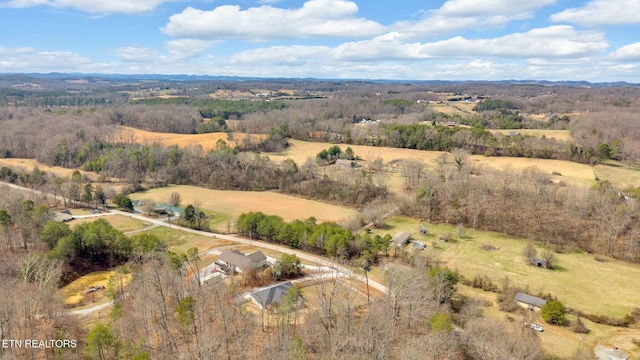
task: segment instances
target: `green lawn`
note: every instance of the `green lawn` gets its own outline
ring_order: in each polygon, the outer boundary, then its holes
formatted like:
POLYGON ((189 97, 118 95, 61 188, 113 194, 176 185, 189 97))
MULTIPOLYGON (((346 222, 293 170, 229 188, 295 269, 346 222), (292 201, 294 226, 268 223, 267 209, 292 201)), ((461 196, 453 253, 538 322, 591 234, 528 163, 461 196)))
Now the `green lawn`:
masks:
POLYGON ((166 242, 169 246, 169 249, 174 252, 179 253, 185 252, 192 247, 197 247, 201 251, 207 250, 214 247, 231 244, 232 242, 207 236, 203 236, 165 227, 157 227, 144 232, 155 235, 166 242))

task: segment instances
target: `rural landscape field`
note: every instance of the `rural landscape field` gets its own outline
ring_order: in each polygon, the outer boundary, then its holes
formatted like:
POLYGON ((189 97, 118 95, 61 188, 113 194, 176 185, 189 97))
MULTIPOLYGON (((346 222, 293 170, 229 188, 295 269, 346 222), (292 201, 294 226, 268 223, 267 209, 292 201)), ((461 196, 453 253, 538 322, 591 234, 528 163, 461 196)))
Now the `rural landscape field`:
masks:
MULTIPOLYGON (((13 337, 52 336, 77 339, 78 349, 42 352, 43 358, 128 359, 196 358, 219 352, 228 358, 352 359, 596 359, 608 354, 640 357, 640 229, 637 219, 640 190, 640 138, 633 114, 639 107, 640 92, 634 87, 584 87, 560 85, 465 83, 415 85, 341 82, 199 81, 115 82, 123 91, 86 81, 86 93, 52 90, 70 83, 49 78, 41 84, 53 92, 19 90, 1 92, 0 133, 0 242, 3 247, 1 294, 0 317, 13 337), (94 105, 66 107, 71 95, 94 105), (626 106, 610 105, 613 96, 626 106)), ((13 80, 0 77, 2 87, 13 80)), ((16 358, 29 355, 23 348, 16 358)))

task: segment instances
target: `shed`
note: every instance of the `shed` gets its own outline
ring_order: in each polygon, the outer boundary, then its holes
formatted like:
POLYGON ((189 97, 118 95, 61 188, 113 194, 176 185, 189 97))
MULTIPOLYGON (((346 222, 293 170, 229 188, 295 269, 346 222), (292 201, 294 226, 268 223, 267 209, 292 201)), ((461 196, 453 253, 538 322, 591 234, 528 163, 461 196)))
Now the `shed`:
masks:
POLYGON ((546 304, 546 300, 530 295, 523 293, 516 293, 514 298, 520 306, 522 306, 531 310, 538 310, 546 304))
POLYGON ((411 238, 411 234, 408 232, 400 232, 393 236, 394 237, 390 240, 395 244, 393 245, 400 247, 404 246, 409 242, 411 238))
POLYGON ((73 220, 74 218, 68 210, 66 211, 55 211, 55 215, 53 220, 59 222, 67 222, 73 220))

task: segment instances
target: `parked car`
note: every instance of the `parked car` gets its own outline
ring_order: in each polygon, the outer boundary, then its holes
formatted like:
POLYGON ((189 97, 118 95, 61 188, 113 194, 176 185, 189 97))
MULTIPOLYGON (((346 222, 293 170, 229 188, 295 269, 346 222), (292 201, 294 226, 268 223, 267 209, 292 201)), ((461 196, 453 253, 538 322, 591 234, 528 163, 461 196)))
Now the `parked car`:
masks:
POLYGON ((530 328, 534 330, 539 332, 543 332, 544 331, 543 327, 537 324, 533 323, 530 326, 530 328))

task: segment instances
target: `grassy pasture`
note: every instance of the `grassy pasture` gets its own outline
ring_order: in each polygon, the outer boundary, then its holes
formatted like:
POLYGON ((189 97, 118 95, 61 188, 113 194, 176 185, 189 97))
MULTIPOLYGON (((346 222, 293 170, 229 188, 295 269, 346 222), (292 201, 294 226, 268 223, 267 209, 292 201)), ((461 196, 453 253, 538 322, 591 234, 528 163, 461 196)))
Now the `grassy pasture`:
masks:
POLYGON ((573 140, 569 130, 557 130, 535 129, 517 129, 513 130, 493 129, 489 130, 493 135, 499 133, 505 135, 507 135, 509 132, 516 131, 523 135, 528 135, 533 136, 538 138, 544 136, 548 139, 553 138, 560 141, 572 142, 573 140))
MULTIPOLYGON (((592 166, 568 161, 530 158, 498 157, 488 157, 480 155, 470 155, 469 160, 472 164, 500 170, 507 168, 519 170, 534 166, 539 168, 543 172, 549 174, 557 171, 561 176, 553 175, 552 178, 572 184, 593 184, 595 179, 592 166)), ((356 155, 367 161, 372 161, 377 158, 381 158, 385 164, 396 159, 419 158, 430 168, 434 168, 438 157, 443 153, 449 155, 449 161, 452 162, 452 156, 445 152, 368 146, 343 144, 339 146, 344 151, 347 147, 351 147, 356 155)), ((315 159, 316 154, 333 145, 324 143, 308 142, 296 140, 289 140, 291 145, 285 152, 274 154, 268 154, 269 158, 277 162, 289 158, 300 164, 304 164, 308 158, 315 159)))
MULTIPOLYGON (((155 142, 167 146, 176 145, 180 147, 195 146, 201 145, 204 151, 215 148, 219 140, 226 141, 228 146, 235 146, 235 142, 228 142, 226 133, 189 134, 180 134, 152 132, 123 126, 118 128, 118 136, 125 139, 133 138, 135 142, 142 144, 151 144, 155 142)), ((243 133, 233 133, 235 141, 242 141, 248 136, 243 133)), ((265 135, 250 135, 255 139, 261 139, 265 135)))
POLYGON ((120 215, 110 215, 106 216, 97 216, 88 218, 76 219, 69 222, 70 227, 73 228, 81 224, 95 221, 98 219, 103 219, 110 223, 113 227, 121 231, 126 232, 134 231, 143 229, 150 226, 150 223, 145 222, 137 219, 130 218, 126 216, 120 215))
MULTIPOLYGON (((289 221, 295 219, 306 219, 313 216, 319 221, 336 221, 354 216, 358 213, 354 210, 339 206, 294 197, 273 192, 235 191, 212 190, 193 186, 170 186, 162 188, 158 188, 143 192, 131 194, 131 198, 135 200, 148 198, 158 202, 166 201, 172 192, 178 192, 182 197, 184 204, 199 202, 202 208, 208 210, 230 216, 227 220, 235 221, 236 217, 244 212, 255 211, 261 211, 268 214, 281 216, 284 220, 289 221)), ((226 227, 226 220, 218 226, 226 227)))
MULTIPOLYGON (((428 244, 435 242, 435 248, 429 246, 420 254, 427 254, 430 250, 435 258, 446 264, 449 268, 457 270, 464 276, 471 279, 477 275, 482 276, 487 275, 497 286, 506 275, 512 284, 528 288, 533 293, 551 293, 568 306, 588 313, 601 314, 614 317, 621 317, 628 313, 640 303, 640 266, 608 258, 604 261, 596 261, 593 256, 585 253, 572 253, 556 254, 558 269, 550 270, 533 267, 527 264, 521 253, 528 240, 515 238, 496 233, 466 229, 466 238, 459 239, 455 226, 440 224, 427 224, 411 219, 396 217, 389 219, 387 228, 373 231, 382 235, 386 233, 394 234, 399 231, 410 231, 415 239, 424 241, 428 244), (438 242, 439 236, 448 232, 452 234, 454 240, 448 243, 438 242), (495 251, 480 250, 482 244, 489 244, 500 249, 495 251), (428 231, 427 235, 419 234, 419 228, 426 225, 428 231)), ((544 250, 538 246, 538 253, 544 250)))
POLYGON ((476 105, 475 103, 457 102, 445 102, 438 104, 429 104, 429 108, 433 109, 433 110, 447 115, 454 116, 456 115, 469 116, 477 113, 471 109, 476 105))
MULTIPOLYGON (((64 168, 57 166, 52 167, 41 163, 33 159, 15 158, 0 158, 0 167, 8 167, 20 172, 31 172, 36 166, 40 170, 49 173, 54 174, 59 177, 71 177, 75 169, 64 168)), ((79 170, 82 175, 92 180, 96 180, 97 176, 97 173, 79 170)))
POLYGON ((594 166, 594 175, 603 180, 605 179, 610 181, 613 185, 621 188, 632 187, 636 187, 640 186, 640 168, 633 166, 629 169, 626 164, 624 164, 612 160, 608 160, 603 163, 594 166))
POLYGON ((163 240, 169 245, 169 249, 174 252, 179 253, 186 252, 189 248, 197 247, 200 252, 219 246, 229 245, 233 243, 230 241, 218 239, 211 236, 204 236, 165 227, 155 227, 144 232, 146 233, 154 235, 163 240))

